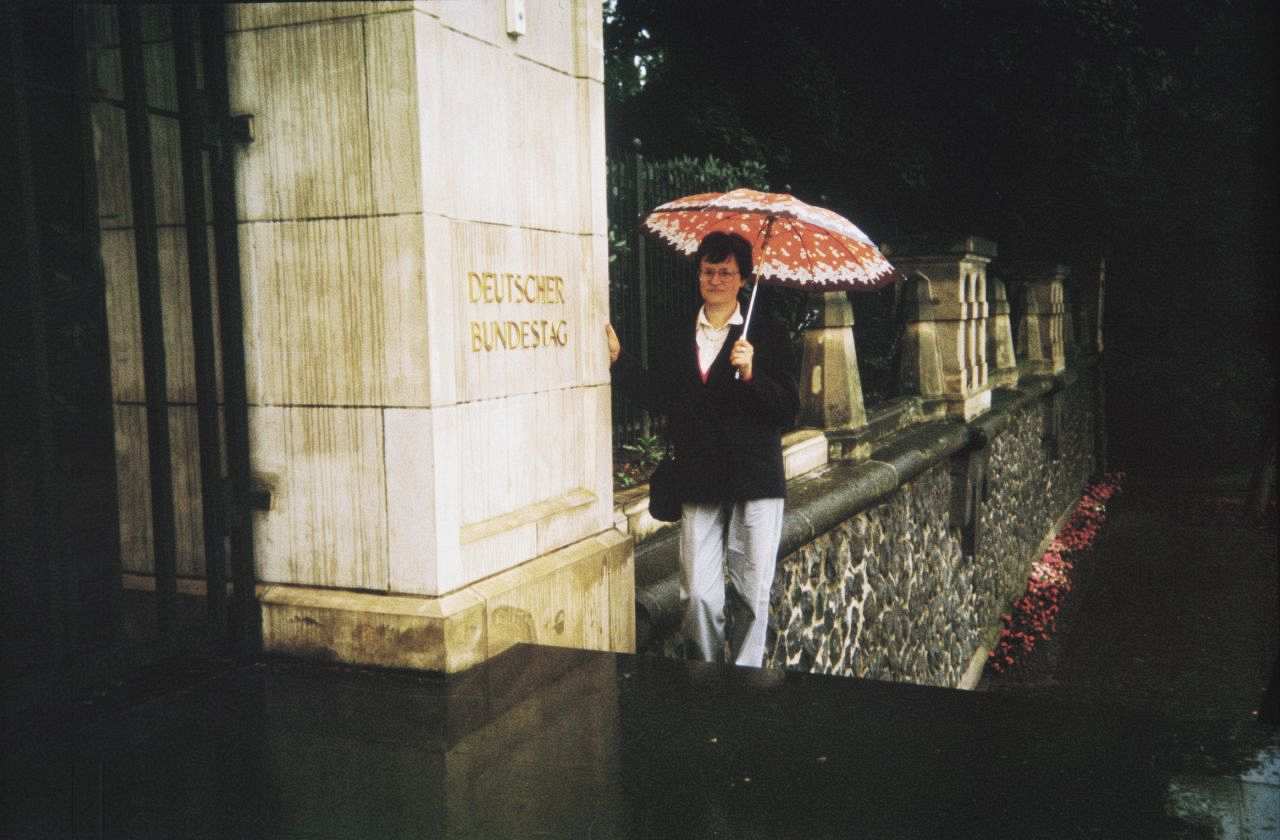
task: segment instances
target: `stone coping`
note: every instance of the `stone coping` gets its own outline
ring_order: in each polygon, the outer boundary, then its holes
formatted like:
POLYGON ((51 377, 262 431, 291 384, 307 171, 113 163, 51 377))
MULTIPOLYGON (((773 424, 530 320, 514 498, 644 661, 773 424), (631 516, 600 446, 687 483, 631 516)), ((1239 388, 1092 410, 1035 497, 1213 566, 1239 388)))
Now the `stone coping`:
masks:
MULTIPOLYGON (((859 512, 890 496, 897 488, 946 458, 968 447, 985 448, 1007 425, 1018 410, 1070 385, 1078 379, 1078 369, 1068 369, 1056 375, 1023 377, 1017 389, 994 389, 991 410, 965 424, 957 418, 926 421, 900 429, 877 443, 867 461, 835 461, 790 480, 778 557, 787 556, 859 512)), ((679 620, 679 529, 668 528, 637 542, 635 558, 637 616, 637 651, 644 650, 650 641, 675 627, 679 620)), ((1082 367, 1097 365, 1098 356, 1082 359, 1082 367)))

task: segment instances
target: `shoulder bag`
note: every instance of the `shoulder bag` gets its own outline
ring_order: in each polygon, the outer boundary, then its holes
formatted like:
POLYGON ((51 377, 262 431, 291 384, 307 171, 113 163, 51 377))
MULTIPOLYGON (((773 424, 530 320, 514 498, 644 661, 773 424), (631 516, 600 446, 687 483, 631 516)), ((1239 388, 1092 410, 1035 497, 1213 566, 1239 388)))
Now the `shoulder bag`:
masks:
POLYGON ((675 460, 670 456, 666 456, 659 462, 649 481, 649 513, 656 520, 666 522, 677 522, 681 517, 682 502, 678 486, 675 460))

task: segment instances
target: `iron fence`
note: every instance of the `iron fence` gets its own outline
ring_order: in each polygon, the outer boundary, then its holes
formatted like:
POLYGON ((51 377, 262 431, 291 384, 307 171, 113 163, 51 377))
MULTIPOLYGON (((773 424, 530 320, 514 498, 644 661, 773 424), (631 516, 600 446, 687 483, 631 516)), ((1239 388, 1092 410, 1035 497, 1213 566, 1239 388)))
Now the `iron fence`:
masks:
MULTIPOLYGON (((610 318, 626 349, 648 366, 655 348, 660 346, 674 321, 695 317, 699 301, 691 261, 642 231, 641 220, 653 207, 682 195, 726 190, 742 186, 767 190, 764 167, 756 163, 728 164, 713 158, 680 158, 652 161, 633 151, 620 151, 609 154, 608 171, 610 318)), ((619 448, 659 431, 655 419, 615 388, 612 393, 614 446, 619 448)))
POLYGON ((5 583, 0 588, 0 702, 10 718, 49 699, 96 689, 138 667, 174 657, 216 657, 258 650, 251 521, 246 508, 249 458, 235 212, 223 6, 214 4, 7 4, 0 11, 0 111, 11 117, 13 142, 0 151, 0 201, 15 230, 0 252, 0 275, 13 282, 0 313, 0 385, 12 431, 0 445, 0 499, 22 502, 0 505, 0 548, 5 583))

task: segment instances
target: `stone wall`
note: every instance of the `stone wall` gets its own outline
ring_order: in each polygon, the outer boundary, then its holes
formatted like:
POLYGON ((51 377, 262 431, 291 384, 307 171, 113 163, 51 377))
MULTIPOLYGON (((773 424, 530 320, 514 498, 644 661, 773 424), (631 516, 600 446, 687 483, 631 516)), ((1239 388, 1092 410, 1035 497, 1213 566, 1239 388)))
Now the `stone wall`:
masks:
POLYGON ((1093 446, 1090 377, 1083 377, 1061 391, 1012 410, 1006 427, 989 444, 986 496, 979 512, 980 537, 976 552, 974 581, 978 619, 990 628, 1026 586, 1028 564, 1035 559, 1041 544, 1060 518, 1073 505, 1092 470, 1093 446), (1046 437, 1055 399, 1061 401, 1061 419, 1056 450, 1046 437))
MULTIPOLYGON (((771 596, 771 616, 765 666, 795 670, 944 686, 959 685, 989 633, 1025 586, 1030 565, 1074 503, 1093 469, 1095 376, 1088 363, 1058 376, 1023 380, 1018 390, 997 390, 991 411, 965 425, 955 420, 932 426, 945 431, 929 433, 900 428, 883 438, 867 463, 854 466, 834 465, 791 484, 783 543, 771 596), (888 473, 899 477, 887 490, 847 489, 868 477, 888 473), (809 536, 797 540, 793 520, 824 523, 809 536), (831 517, 833 488, 845 488, 844 513, 831 517), (973 485, 976 503, 966 516, 964 486, 973 485), (814 509, 818 498, 827 510, 814 509)), ((681 655, 679 631, 662 639, 668 655, 681 655)))
POLYGON ((950 474, 944 462, 899 488, 886 502, 860 512, 827 533, 778 561, 771 601, 770 635, 765 665, 797 670, 944 685, 957 683, 977 642, 973 564, 961 554, 960 543, 949 524, 950 474))

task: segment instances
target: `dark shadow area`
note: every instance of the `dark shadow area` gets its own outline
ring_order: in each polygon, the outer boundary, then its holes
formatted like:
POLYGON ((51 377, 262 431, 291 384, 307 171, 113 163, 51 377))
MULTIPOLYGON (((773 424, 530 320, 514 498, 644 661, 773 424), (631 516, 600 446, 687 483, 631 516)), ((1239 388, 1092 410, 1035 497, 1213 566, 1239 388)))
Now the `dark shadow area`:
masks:
POLYGON ((147 700, 144 692, 124 706, 85 705, 62 723, 48 720, 6 737, 5 836, 51 838, 88 833, 111 837, 768 837, 1172 837, 1181 829, 1163 814, 1170 769, 1162 745, 1179 742, 1169 723, 1139 708, 1049 696, 1017 697, 523 645, 465 674, 446 677, 274 662, 209 675, 187 673, 185 689, 147 700))

